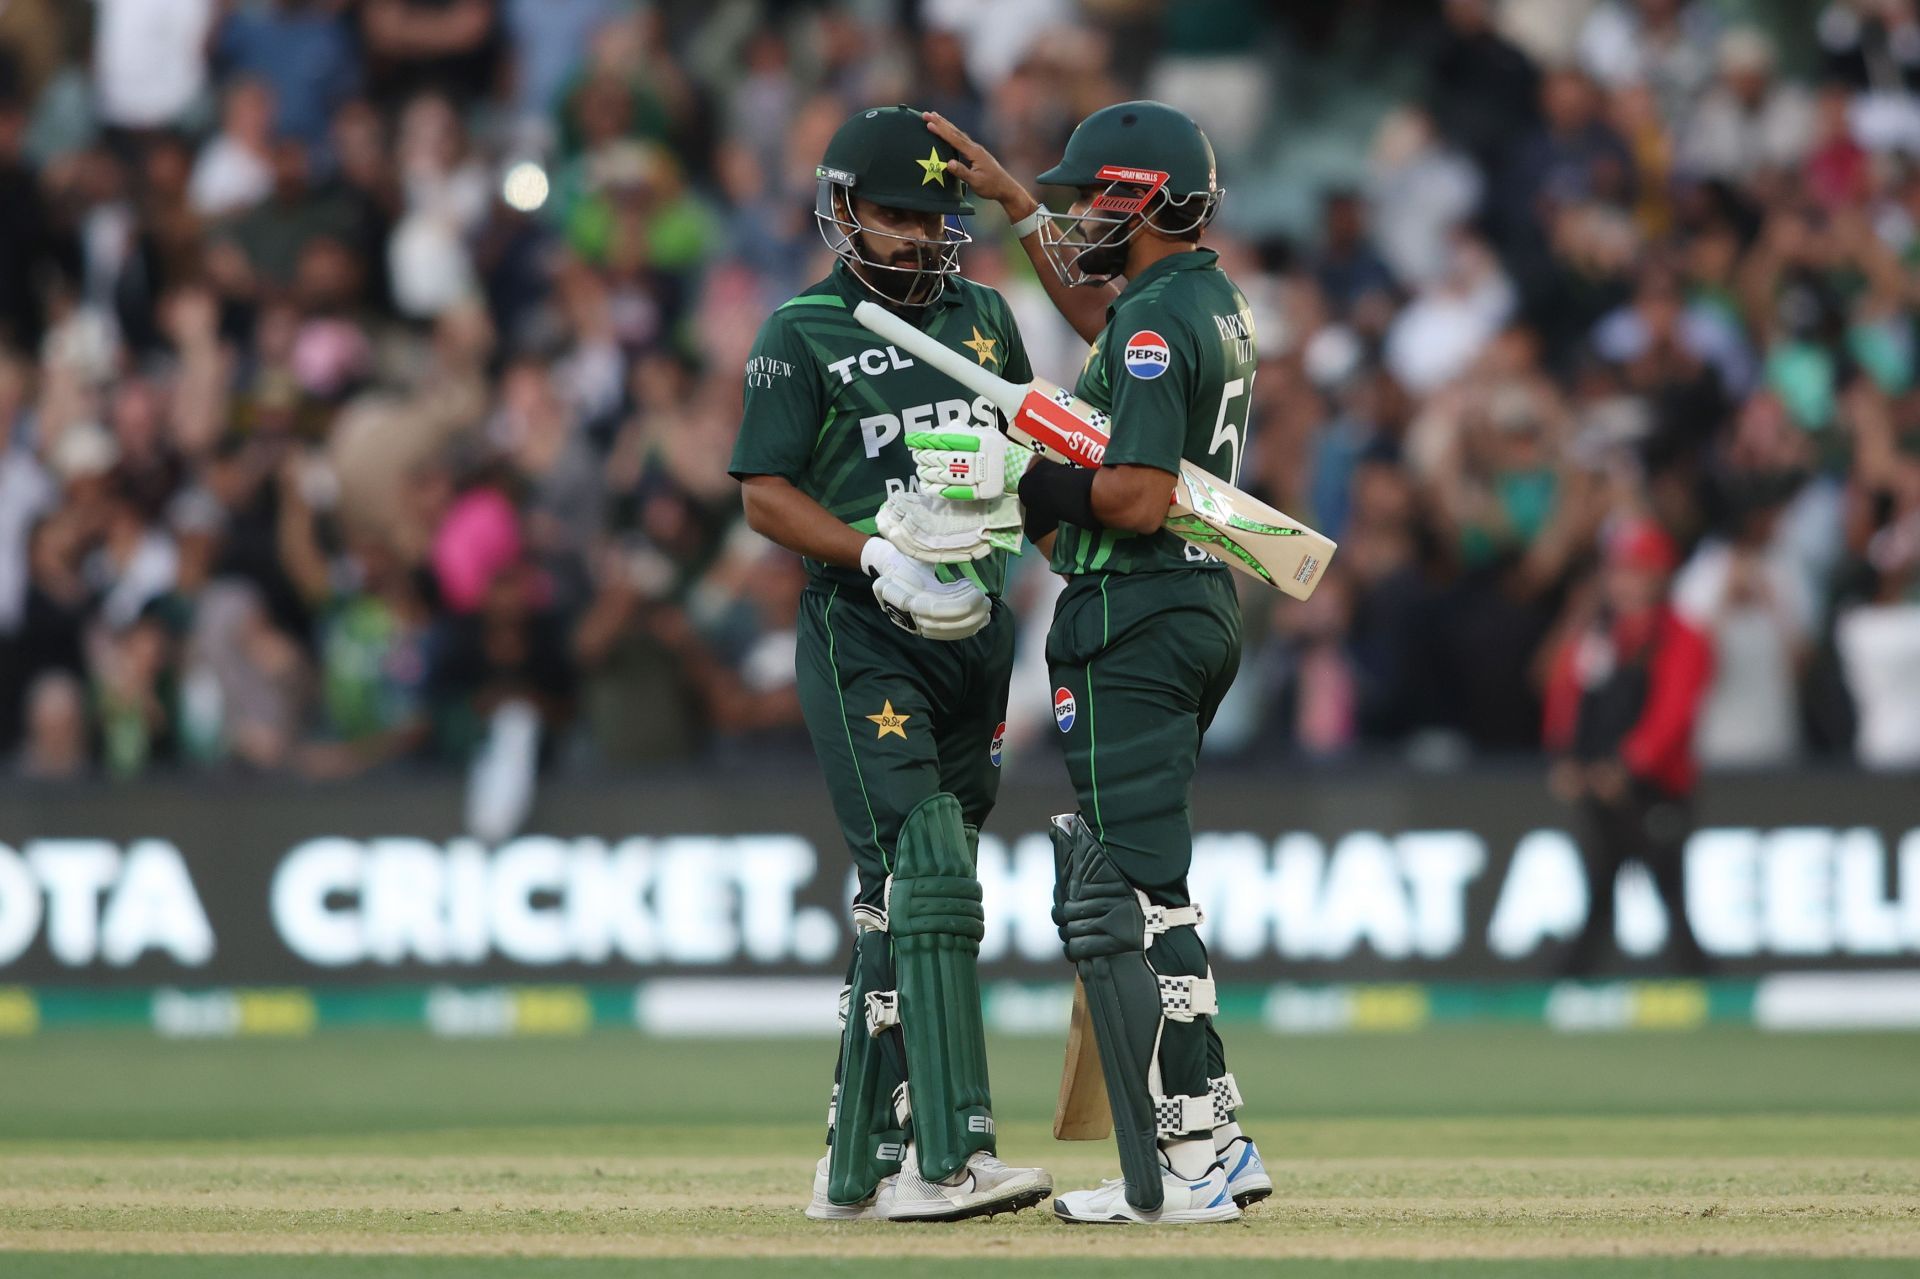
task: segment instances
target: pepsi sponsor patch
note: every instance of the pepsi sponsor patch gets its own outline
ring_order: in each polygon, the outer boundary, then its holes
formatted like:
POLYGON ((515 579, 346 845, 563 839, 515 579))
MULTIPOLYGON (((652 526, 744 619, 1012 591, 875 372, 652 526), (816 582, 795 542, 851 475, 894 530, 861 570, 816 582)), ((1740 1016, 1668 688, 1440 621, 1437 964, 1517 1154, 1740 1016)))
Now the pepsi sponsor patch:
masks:
POLYGON ((1059 729, 1064 733, 1071 730, 1075 721, 1077 708, 1074 696, 1068 689, 1062 687, 1057 689, 1054 695, 1054 711, 1059 729))
POLYGON ((1133 377, 1149 380, 1162 376, 1170 366, 1170 349, 1166 340, 1154 330, 1141 330, 1128 339, 1123 349, 1123 363, 1133 377))

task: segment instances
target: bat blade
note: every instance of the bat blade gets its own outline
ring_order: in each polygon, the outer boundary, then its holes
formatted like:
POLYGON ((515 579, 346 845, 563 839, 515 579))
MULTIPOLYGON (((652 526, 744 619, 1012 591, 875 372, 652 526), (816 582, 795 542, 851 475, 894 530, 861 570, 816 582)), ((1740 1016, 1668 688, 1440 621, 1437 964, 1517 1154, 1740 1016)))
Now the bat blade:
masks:
POLYGON ((1092 1028, 1084 987, 1076 977, 1061 1084, 1053 1128, 1055 1140, 1070 1141, 1103 1140, 1112 1134, 1112 1116, 1102 1068, 1092 1028))

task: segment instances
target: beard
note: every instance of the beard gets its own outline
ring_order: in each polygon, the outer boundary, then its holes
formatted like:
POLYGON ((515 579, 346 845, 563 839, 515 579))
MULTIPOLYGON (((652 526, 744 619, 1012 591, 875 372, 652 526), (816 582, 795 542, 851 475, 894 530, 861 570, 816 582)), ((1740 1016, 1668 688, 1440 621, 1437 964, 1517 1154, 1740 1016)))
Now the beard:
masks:
POLYGON ((1119 243, 1095 245, 1084 250, 1076 257, 1074 264, 1081 273, 1098 280, 1112 279, 1122 274, 1126 264, 1128 241, 1122 239, 1119 243))
POLYGON ((889 301, 905 306, 923 305, 937 295, 943 282, 941 274, 928 265, 925 255, 919 251, 905 251, 894 255, 884 263, 874 264, 862 258, 860 262, 860 274, 867 284, 889 301))

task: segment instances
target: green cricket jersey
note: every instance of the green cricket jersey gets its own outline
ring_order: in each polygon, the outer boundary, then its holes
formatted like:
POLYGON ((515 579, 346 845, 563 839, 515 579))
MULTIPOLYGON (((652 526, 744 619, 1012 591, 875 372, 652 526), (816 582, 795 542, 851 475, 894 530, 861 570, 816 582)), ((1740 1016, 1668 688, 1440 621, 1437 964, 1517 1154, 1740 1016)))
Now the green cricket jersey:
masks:
MULTIPOLYGON (((1230 482, 1236 481, 1246 440, 1256 362, 1253 322, 1247 300, 1221 269, 1213 250, 1177 252, 1142 271, 1109 307, 1107 325, 1092 347, 1074 394, 1109 414, 1112 421, 1106 464, 1138 464, 1176 473, 1183 458, 1230 482)), ((1062 524, 1053 551, 1052 566, 1062 573, 1124 573, 1186 568, 1225 569, 1225 564, 1165 530, 1147 535, 1062 524)))
MULTIPOLYGON (((999 428, 999 412, 990 402, 885 343, 853 319, 852 308, 873 296, 838 262, 828 276, 776 309, 763 325, 746 366, 743 416, 729 470, 737 478, 766 474, 785 478, 851 526, 871 533, 875 515, 892 491, 917 487, 911 454, 902 437, 908 432, 966 425, 999 428)), ((1034 376, 1008 306, 995 290, 953 277, 940 298, 919 313, 905 313, 923 330, 1007 379, 1023 384, 1034 376)), ((999 552, 957 569, 997 595, 1005 580, 1007 555, 999 552)), ((858 572, 807 560, 807 571, 815 579, 861 581, 858 572)))

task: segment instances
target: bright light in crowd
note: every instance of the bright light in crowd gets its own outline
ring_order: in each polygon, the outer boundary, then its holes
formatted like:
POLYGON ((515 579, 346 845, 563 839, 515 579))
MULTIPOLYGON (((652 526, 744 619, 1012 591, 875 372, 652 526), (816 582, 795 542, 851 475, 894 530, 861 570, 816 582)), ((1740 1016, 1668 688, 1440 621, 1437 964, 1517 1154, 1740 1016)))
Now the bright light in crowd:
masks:
POLYGON ((550 191, 550 184, 546 172, 536 162, 524 161, 511 167, 504 177, 502 188, 503 199, 511 208, 523 213, 531 213, 540 209, 547 201, 550 191))

